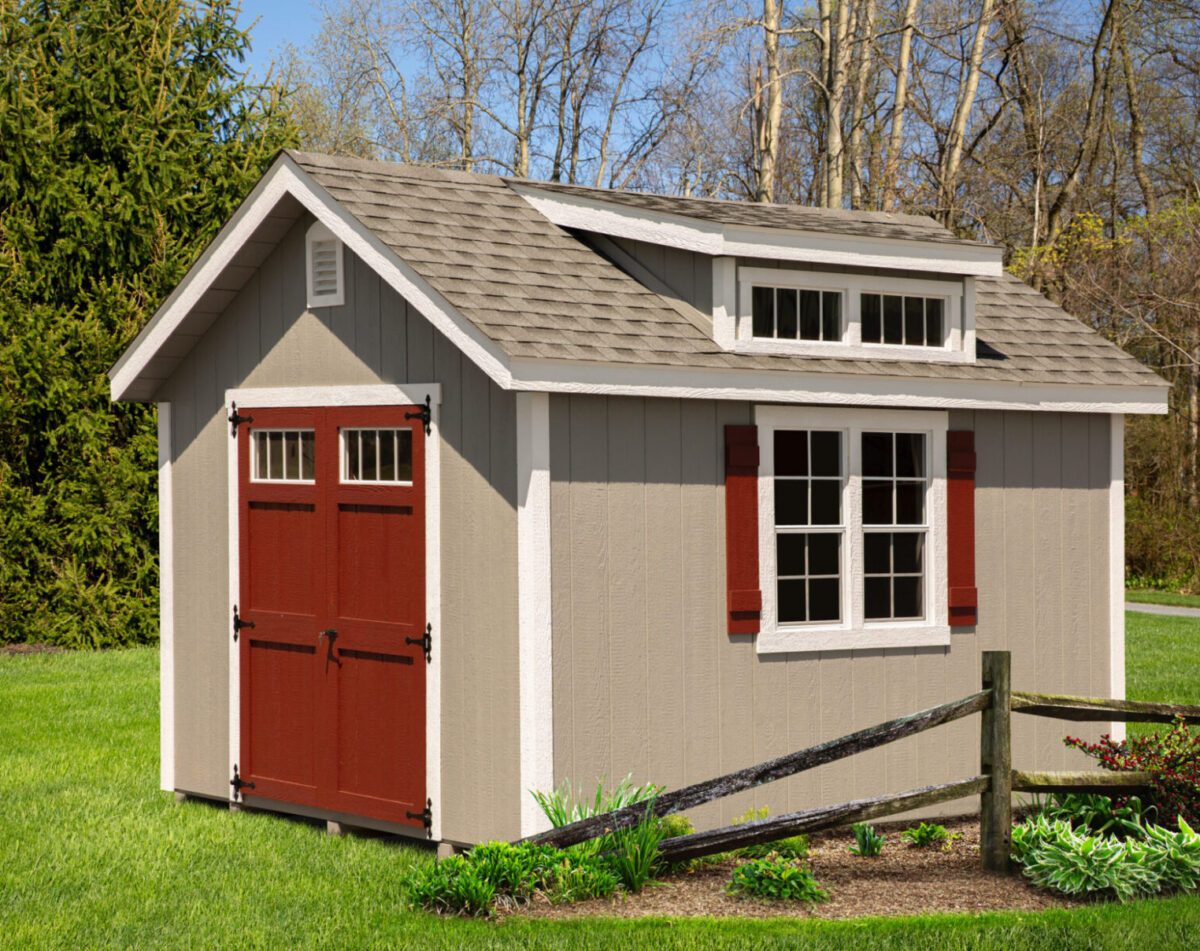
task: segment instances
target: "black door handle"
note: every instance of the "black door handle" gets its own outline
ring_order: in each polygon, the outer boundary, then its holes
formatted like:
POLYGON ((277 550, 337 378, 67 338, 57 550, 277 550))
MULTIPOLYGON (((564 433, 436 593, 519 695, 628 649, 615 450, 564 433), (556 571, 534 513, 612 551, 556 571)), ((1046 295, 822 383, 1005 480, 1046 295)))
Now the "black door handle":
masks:
POLYGON ((337 638, 338 632, 334 629, 330 628, 320 632, 318 639, 319 642, 327 636, 331 642, 337 638))

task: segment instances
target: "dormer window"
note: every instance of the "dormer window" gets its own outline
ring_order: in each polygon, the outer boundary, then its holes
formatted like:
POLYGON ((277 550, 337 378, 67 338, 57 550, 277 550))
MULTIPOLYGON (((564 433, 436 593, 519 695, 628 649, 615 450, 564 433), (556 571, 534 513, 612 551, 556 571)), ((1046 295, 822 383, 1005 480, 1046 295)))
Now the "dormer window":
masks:
POLYGON ((823 341, 840 341, 843 337, 841 292, 806 288, 754 285, 751 292, 752 308, 752 330, 754 338, 823 341))
POLYGON ((861 297, 861 338, 864 343, 879 343, 899 345, 940 347, 944 345, 944 328, 945 298, 872 293, 864 293, 861 297))
POLYGON ((736 259, 725 258, 714 261, 714 339, 729 351, 858 359, 945 362, 975 362, 974 309, 974 280, 971 276, 907 275, 841 268, 738 266, 736 259))
POLYGON ((307 306, 311 308, 320 307, 340 306, 344 304, 344 290, 343 245, 326 226, 318 222, 309 227, 306 238, 307 306))

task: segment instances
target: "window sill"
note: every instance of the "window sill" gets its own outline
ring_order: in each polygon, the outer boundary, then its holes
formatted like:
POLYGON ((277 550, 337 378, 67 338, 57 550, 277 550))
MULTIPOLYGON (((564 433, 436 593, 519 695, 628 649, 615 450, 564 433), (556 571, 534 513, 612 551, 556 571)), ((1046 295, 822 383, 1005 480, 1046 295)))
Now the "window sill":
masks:
POLYGON ((927 647, 944 647, 950 645, 951 628, 943 624, 922 624, 908 625, 899 624, 890 626, 869 627, 856 629, 820 627, 800 628, 780 628, 762 631, 755 640, 758 654, 785 653, 807 653, 823 651, 845 651, 852 650, 927 647))
POLYGON ((754 338, 735 340, 729 348, 729 352, 791 356, 808 356, 865 360, 880 360, 937 363, 974 363, 974 354, 945 347, 910 346, 873 343, 852 344, 844 341, 824 341, 754 338))

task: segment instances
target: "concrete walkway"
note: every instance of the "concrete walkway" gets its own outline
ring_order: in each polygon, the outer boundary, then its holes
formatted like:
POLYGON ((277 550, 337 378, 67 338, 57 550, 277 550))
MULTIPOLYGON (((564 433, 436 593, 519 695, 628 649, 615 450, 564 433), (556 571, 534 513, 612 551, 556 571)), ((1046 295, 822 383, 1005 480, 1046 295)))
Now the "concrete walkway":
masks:
POLYGON ((1200 618, 1200 608, 1195 608, 1155 604, 1137 603, 1126 601, 1124 610, 1136 612, 1161 615, 1200 618))

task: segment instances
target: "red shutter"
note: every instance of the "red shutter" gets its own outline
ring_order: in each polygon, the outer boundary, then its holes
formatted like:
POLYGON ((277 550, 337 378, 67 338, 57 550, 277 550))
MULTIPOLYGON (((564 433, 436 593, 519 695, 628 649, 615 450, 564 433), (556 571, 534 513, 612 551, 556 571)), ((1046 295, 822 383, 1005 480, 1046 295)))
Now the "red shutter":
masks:
POLYGON ((725 485, 728 630, 730 634, 754 634, 759 632, 762 601, 758 565, 758 483, 759 452, 756 427, 751 425, 727 425, 725 429, 725 485))
POLYGON ((976 463, 974 448, 974 435, 972 431, 949 431, 947 440, 948 458, 947 502, 948 548, 948 592, 949 622, 951 626, 970 626, 977 624, 977 590, 975 586, 975 523, 974 498, 976 463))

